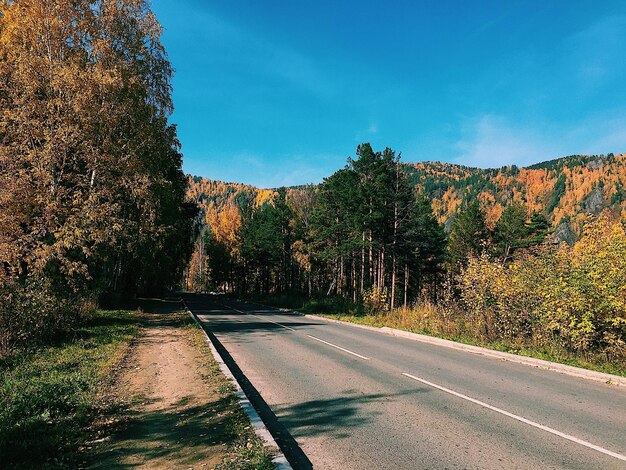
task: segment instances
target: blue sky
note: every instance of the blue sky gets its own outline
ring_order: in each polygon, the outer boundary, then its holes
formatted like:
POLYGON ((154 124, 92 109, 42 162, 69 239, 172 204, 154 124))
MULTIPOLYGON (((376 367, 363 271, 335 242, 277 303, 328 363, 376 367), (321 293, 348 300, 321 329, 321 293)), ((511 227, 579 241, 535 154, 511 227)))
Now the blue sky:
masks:
POLYGON ((343 166, 358 144, 367 140, 378 150, 388 146, 402 153, 404 161, 437 160, 483 167, 497 167, 509 164, 525 165, 570 154, 626 152, 626 1, 394 1, 390 2, 270 0, 261 1, 153 0, 153 7, 165 31, 162 39, 176 72, 173 83, 175 111, 171 121, 178 125, 186 172, 211 178, 269 187, 317 182, 343 166))

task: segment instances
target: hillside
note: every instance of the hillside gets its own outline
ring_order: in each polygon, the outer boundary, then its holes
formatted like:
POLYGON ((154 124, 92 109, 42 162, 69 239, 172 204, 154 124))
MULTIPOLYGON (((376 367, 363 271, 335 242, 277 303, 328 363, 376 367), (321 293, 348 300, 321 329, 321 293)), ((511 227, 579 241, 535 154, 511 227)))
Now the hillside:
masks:
MULTIPOLYGON (((626 154, 614 154, 589 156, 576 155, 557 159, 521 168, 510 166, 497 169, 482 169, 447 163, 435 162, 405 163, 404 166, 412 181, 431 201, 434 212, 438 220, 449 228, 452 220, 463 203, 477 198, 486 213, 488 225, 493 226, 506 206, 513 201, 519 201, 525 204, 530 212, 537 211, 544 213, 561 239, 571 241, 578 235, 589 216, 598 214, 607 207, 614 208, 626 221, 626 193, 623 186, 626 181, 626 154)), ((190 178, 189 196, 206 209, 212 206, 217 208, 229 204, 235 204, 240 207, 251 205, 261 205, 272 198, 275 191, 237 183, 226 183, 195 176, 190 178)), ((288 196, 306 191, 307 187, 287 188, 288 196)))

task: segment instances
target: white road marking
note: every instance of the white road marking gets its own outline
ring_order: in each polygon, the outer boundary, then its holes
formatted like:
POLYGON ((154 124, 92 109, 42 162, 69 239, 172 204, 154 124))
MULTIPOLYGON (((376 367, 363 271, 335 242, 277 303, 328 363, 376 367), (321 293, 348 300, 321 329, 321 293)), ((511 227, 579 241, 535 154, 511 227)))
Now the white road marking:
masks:
POLYGON ((610 456, 626 462, 626 456, 606 449, 586 441, 530 420, 506 411, 465 395, 404 372, 403 371, 402 375, 445 392, 473 403, 524 423, 552 434, 610 456))
MULTIPOLYGON (((369 360, 369 358, 349 350, 339 346, 316 337, 311 335, 305 335, 310 338, 350 354, 360 358, 364 360, 369 360)), ((227 305, 223 305, 229 308, 240 313, 253 316, 272 323, 292 331, 296 331, 295 329, 274 321, 268 319, 264 317, 256 315, 252 313, 239 310, 233 307, 227 305)))
POLYGON ((297 331, 293 328, 289 327, 277 322, 275 322, 266 318, 247 312, 243 312, 246 313, 248 315, 250 315, 261 319, 277 325, 289 330, 293 331, 297 331))
POLYGON ((369 358, 344 348, 321 339, 314 336, 310 335, 307 334, 308 337, 325 344, 345 352, 365 360, 369 360, 369 358))
POLYGON ((249 315, 256 317, 269 322, 275 324, 291 331, 296 331, 295 329, 279 323, 273 321, 263 317, 254 314, 249 312, 242 311, 230 306, 226 305, 223 305, 226 307, 232 310, 242 314, 249 315))

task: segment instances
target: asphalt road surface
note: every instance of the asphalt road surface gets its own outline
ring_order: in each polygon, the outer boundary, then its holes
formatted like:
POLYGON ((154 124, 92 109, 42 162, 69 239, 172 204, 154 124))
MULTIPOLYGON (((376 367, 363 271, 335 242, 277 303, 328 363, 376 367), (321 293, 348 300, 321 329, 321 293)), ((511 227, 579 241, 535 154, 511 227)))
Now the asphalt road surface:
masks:
POLYGON ((626 389, 514 363, 388 335, 351 326, 327 322, 209 295, 185 295, 185 301, 218 343, 218 347, 237 376, 294 468, 339 469, 398 469, 515 468, 626 469, 626 389))

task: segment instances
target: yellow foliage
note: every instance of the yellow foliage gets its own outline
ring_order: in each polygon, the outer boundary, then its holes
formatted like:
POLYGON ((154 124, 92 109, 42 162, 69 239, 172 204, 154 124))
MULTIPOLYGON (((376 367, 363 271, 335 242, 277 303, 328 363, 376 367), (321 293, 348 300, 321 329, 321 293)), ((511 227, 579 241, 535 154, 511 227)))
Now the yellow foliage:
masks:
POLYGON ((623 225, 608 213, 586 224, 581 240, 572 247, 549 248, 506 265, 489 259, 485 256, 471 259, 459 279, 462 299, 471 321, 475 322, 487 338, 525 338, 537 341, 551 341, 578 352, 601 351, 611 357, 626 358, 626 235, 623 225))
POLYGON ((242 222, 239 210, 235 205, 227 205, 220 209, 214 207, 210 207, 206 214, 206 220, 216 241, 224 245, 232 253, 236 253, 239 248, 239 237, 238 237, 242 222))

